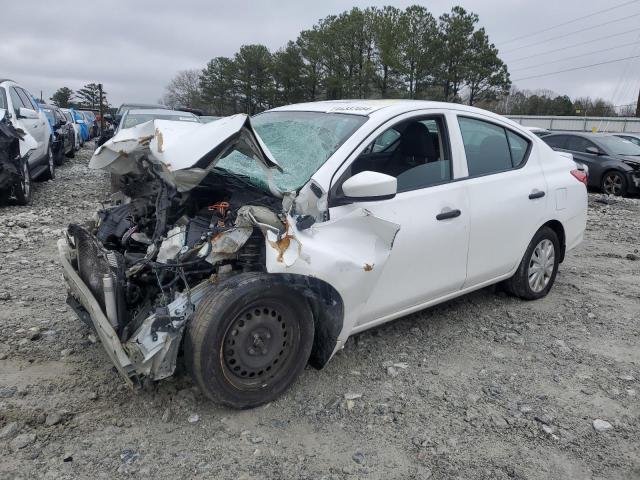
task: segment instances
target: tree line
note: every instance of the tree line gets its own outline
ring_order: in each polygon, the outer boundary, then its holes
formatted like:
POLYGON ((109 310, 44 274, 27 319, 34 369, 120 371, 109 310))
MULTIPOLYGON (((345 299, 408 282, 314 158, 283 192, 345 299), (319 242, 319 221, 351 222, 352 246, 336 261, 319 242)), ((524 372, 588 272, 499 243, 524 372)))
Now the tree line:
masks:
POLYGON ((532 91, 513 88, 510 92, 493 105, 492 110, 504 115, 537 115, 560 116, 573 116, 577 115, 586 116, 634 116, 635 107, 630 105, 618 110, 612 103, 601 98, 581 97, 573 100, 566 95, 559 95, 549 90, 540 90, 532 91))
POLYGON ((231 57, 218 56, 210 60, 202 70, 180 71, 167 86, 163 100, 168 106, 198 108, 213 114, 226 115, 241 112, 251 114, 280 105, 308 101, 349 98, 407 98, 463 102, 473 105, 495 101, 508 92, 511 84, 506 66, 483 28, 478 27, 479 16, 458 6, 437 18, 424 6, 414 5, 403 10, 390 6, 379 8, 354 9, 326 17, 275 52, 260 44, 244 45, 231 57))
MULTIPOLYGON (((80 89, 75 91, 67 87, 58 88, 50 98, 50 101, 55 105, 61 108, 76 108, 97 111, 100 109, 100 104, 99 87, 97 83, 89 83, 80 89)), ((107 92, 103 90, 102 95, 103 95, 102 102, 105 110, 110 108, 107 98, 107 92)))

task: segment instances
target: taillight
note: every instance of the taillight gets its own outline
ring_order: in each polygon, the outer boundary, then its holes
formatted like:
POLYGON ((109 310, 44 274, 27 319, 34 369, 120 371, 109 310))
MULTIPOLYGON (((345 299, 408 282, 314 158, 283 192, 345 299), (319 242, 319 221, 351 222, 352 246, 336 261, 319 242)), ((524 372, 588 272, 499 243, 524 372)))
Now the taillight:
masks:
POLYGON ((588 177, 587 173, 581 170, 575 169, 570 172, 578 181, 582 183, 586 186, 587 185, 588 177))

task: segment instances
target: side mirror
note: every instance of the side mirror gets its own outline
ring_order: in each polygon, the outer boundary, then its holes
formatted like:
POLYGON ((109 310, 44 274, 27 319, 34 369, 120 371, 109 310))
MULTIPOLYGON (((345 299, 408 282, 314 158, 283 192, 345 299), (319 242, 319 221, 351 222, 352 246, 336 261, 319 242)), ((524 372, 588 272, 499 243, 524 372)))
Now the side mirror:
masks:
POLYGON ((365 200, 381 200, 395 197, 397 190, 397 179, 392 176, 377 172, 369 171, 363 171, 347 179, 342 185, 342 190, 345 196, 352 199, 365 200))
POLYGON ((38 119, 39 117, 38 112, 32 109, 21 107, 18 112, 18 116, 19 118, 32 119, 38 119))
POLYGON ((589 153, 595 155, 601 155, 603 152, 599 149, 596 147, 590 146, 585 149, 586 153, 589 153))

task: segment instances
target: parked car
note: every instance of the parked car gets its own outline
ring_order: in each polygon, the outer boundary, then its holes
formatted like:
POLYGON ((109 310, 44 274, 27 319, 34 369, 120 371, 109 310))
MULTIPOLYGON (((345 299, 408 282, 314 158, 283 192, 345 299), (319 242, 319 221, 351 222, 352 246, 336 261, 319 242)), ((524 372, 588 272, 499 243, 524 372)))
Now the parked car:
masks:
POLYGON ((116 131, 116 135, 122 130, 134 127, 142 123, 152 120, 163 120, 185 122, 193 122, 200 123, 199 117, 192 113, 188 112, 164 109, 132 109, 126 111, 123 115, 116 131))
POLYGON ((94 152, 89 167, 122 174, 131 180, 123 191, 112 196, 113 204, 98 211, 98 223, 72 224, 57 245, 70 294, 69 302, 81 318, 94 326, 113 363, 127 382, 162 379, 173 374, 181 349, 189 371, 205 395, 232 407, 247 408, 271 401, 287 389, 308 364, 320 368, 343 346, 350 335, 492 284, 501 283, 508 293, 530 301, 547 296, 566 253, 582 241, 586 223, 587 197, 585 177, 572 160, 551 150, 541 139, 505 117, 464 105, 421 101, 338 101, 289 105, 250 118, 240 113, 208 124, 156 120, 125 129, 94 152))
POLYGON ((99 129, 98 124, 96 120, 96 116, 94 112, 89 110, 77 110, 83 116, 88 127, 89 137, 91 139, 97 137, 99 134, 99 129))
POLYGON ((570 152, 573 156, 575 161, 587 165, 589 169, 588 186, 602 191, 607 194, 622 196, 640 193, 640 146, 611 134, 600 134, 577 132, 573 133, 562 133, 545 136, 543 140, 556 150, 570 152))
POLYGON ((125 113, 130 110, 133 109, 139 110, 144 109, 154 109, 152 110, 165 109, 167 110, 171 108, 161 104, 154 104, 132 103, 123 103, 118 109, 115 115, 116 128, 125 113))
POLYGON ((35 140, 31 137, 26 138, 23 130, 16 129, 10 122, 7 116, 6 104, 0 92, 0 203, 3 204, 13 195, 21 206, 29 203, 31 197, 30 188, 30 177, 24 152, 36 146, 35 140), (33 143, 28 147, 24 144, 29 141, 33 143))
POLYGON ((73 108, 69 108, 74 118, 74 120, 79 130, 81 141, 81 146, 86 141, 90 140, 89 126, 85 117, 81 112, 73 108))
POLYGON ((76 152, 83 145, 84 141, 82 138, 80 127, 71 109, 65 108, 61 108, 61 110, 67 120, 72 127, 74 131, 74 143, 76 152))
POLYGON ((3 118, 20 132, 24 132, 20 141, 21 169, 20 174, 23 178, 21 182, 24 190, 20 203, 29 203, 31 192, 31 180, 36 178, 51 179, 55 177, 55 164, 51 147, 52 132, 45 114, 40 108, 34 98, 27 90, 11 80, 0 80, 0 107, 3 111, 3 118))
POLYGON ((533 133, 539 137, 543 137, 552 133, 551 131, 540 127, 533 127, 525 126, 524 128, 528 130, 533 133))
POLYGON ((615 133, 617 134, 613 134, 618 137, 631 142, 635 144, 636 145, 640 146, 640 134, 624 133, 615 133))
POLYGON ((75 155, 75 133, 72 122, 71 124, 60 108, 51 105, 41 104, 40 107, 47 117, 50 127, 53 133, 51 145, 56 165, 61 165, 64 161, 65 156, 72 157, 75 155))

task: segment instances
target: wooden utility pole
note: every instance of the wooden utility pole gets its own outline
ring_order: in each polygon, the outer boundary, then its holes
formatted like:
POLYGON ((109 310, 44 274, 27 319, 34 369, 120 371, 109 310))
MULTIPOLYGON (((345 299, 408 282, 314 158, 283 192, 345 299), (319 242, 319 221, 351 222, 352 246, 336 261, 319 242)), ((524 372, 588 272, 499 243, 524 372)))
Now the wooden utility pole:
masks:
POLYGON ((99 85, 98 83, 99 95, 99 102, 100 124, 100 132, 101 136, 104 129, 104 120, 103 99, 103 88, 101 82, 99 85))
POLYGON ((638 99, 637 104, 635 117, 640 117, 640 90, 638 94, 638 99))

